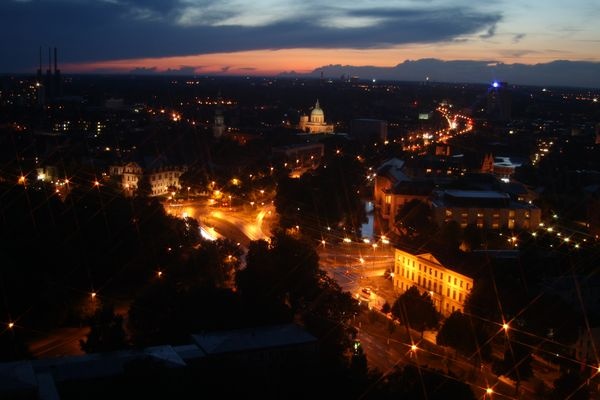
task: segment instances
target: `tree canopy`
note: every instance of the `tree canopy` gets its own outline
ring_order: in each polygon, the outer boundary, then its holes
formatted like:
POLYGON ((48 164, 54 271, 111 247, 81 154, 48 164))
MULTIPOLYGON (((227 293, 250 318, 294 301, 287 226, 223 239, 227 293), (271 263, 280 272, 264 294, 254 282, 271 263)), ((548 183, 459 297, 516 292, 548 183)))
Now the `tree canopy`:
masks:
POLYGON ((422 332, 427 329, 437 328, 440 319, 440 315, 437 311, 430 296, 427 292, 419 293, 417 286, 412 286, 398 297, 392 306, 392 314, 402 322, 412 328, 422 332))

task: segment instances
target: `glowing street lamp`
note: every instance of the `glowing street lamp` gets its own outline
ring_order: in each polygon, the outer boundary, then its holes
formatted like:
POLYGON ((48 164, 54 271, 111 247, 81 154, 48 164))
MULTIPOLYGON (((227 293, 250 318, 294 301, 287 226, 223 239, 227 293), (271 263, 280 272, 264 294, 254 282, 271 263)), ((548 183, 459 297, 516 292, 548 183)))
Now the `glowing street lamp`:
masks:
POLYGON ((14 325, 15 325, 14 322, 9 322, 7 325, 9 329, 13 329, 14 325))
POLYGON ((93 300, 97 297, 97 293, 95 292, 91 292, 90 295, 91 299, 93 300))

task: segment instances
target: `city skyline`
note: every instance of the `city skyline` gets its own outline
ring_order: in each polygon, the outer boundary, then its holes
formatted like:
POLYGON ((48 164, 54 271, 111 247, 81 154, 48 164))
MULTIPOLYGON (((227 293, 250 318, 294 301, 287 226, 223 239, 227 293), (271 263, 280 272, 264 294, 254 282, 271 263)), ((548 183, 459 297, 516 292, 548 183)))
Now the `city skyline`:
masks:
MULTIPOLYGON (((600 6, 591 1, 580 0, 566 8, 558 1, 530 4, 518 1, 505 1, 492 4, 471 4, 461 1, 451 3, 445 0, 391 2, 382 0, 330 6, 318 1, 298 3, 285 0, 256 2, 250 7, 238 0, 216 2, 193 0, 170 1, 134 0, 72 1, 50 0, 42 2, 17 0, 0 4, 3 36, 16 38, 2 46, 3 55, 9 54, 0 66, 0 72, 28 72, 36 70, 38 47, 58 47, 61 69, 66 73, 166 73, 241 75, 274 75, 293 72, 305 74, 327 65, 369 66, 388 69, 409 60, 436 58, 443 61, 468 60, 493 64, 545 64, 556 60, 585 61, 592 70, 600 69, 600 30, 594 22, 600 14, 600 6)), ((557 79, 568 79, 570 65, 566 65, 557 79)))

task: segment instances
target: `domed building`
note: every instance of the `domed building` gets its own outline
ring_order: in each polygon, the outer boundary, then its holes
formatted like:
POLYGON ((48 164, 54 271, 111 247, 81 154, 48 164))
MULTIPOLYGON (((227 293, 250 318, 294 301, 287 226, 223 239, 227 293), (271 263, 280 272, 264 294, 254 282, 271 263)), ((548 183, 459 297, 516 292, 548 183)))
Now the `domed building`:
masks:
POLYGON ((299 125, 299 129, 304 132, 313 134, 324 133, 334 133, 334 128, 333 124, 327 124, 325 121, 324 111, 321 108, 318 100, 317 99, 315 106, 312 110, 310 116, 304 115, 300 117, 299 125))

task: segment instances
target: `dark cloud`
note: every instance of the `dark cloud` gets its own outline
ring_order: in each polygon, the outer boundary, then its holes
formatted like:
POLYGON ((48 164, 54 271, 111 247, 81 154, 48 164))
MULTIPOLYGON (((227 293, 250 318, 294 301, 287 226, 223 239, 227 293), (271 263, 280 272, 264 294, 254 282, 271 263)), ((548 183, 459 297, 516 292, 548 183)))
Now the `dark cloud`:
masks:
POLYGON ((525 33, 519 33, 514 36, 512 41, 514 42, 512 43, 517 43, 521 41, 526 35, 525 33))
POLYGON ((0 5, 0 35, 13 40, 3 40, 1 45, 0 71, 33 70, 36 64, 38 46, 59 46, 61 62, 85 62, 128 58, 157 57, 262 49, 305 48, 373 48, 406 43, 422 43, 452 40, 462 35, 484 31, 493 32, 494 26, 502 17, 496 13, 480 13, 458 8, 432 11, 399 9, 350 11, 347 15, 380 18, 378 23, 368 27, 345 28, 324 25, 322 20, 299 17, 261 26, 181 26, 176 23, 177 2, 149 0, 102 2, 87 0, 22 2, 2 1, 0 5))
POLYGON ((179 68, 170 68, 164 71, 160 71, 157 67, 138 67, 133 69, 129 71, 130 74, 139 75, 157 74, 174 75, 184 75, 188 76, 196 74, 196 70, 203 68, 200 66, 182 66, 179 68))
POLYGON ((483 39, 487 39, 492 37, 495 36, 497 27, 496 24, 494 24, 490 26, 485 33, 480 35, 479 37, 483 39))
POLYGON ((128 72, 132 74, 138 75, 155 74, 158 72, 157 67, 137 67, 128 72))
POLYGON ((166 74, 187 75, 193 75, 195 74, 197 70, 199 70, 203 68, 202 66, 181 66, 180 68, 174 69, 170 68, 165 71, 166 74))

